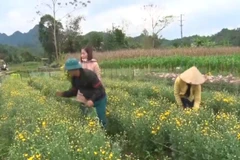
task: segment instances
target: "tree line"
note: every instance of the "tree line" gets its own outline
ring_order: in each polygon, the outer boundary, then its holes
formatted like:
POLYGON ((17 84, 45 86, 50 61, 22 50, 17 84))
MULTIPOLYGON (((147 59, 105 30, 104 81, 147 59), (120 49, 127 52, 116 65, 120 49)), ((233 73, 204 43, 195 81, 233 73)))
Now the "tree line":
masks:
POLYGON ((6 62, 15 63, 19 63, 33 61, 39 61, 41 56, 42 55, 33 55, 34 51, 35 50, 24 47, 17 47, 1 44, 0 45, 0 59, 4 59, 6 62))
MULTIPOLYGON (((56 15, 56 11, 64 7, 70 7, 73 11, 78 9, 82 7, 86 7, 92 2, 88 1, 78 1, 80 0, 68 1, 62 4, 60 0, 50 0, 44 5, 52 11, 52 14, 44 14, 39 11, 36 13, 42 16, 40 20, 39 27, 39 39, 47 55, 50 60, 58 60, 61 53, 71 53, 79 51, 83 46, 87 45, 91 45, 95 49, 99 51, 114 50, 130 48, 140 48, 141 46, 132 39, 127 37, 123 30, 122 26, 114 26, 106 32, 93 32, 87 36, 83 36, 81 33, 81 28, 80 24, 82 20, 85 20, 83 16, 72 17, 70 13, 67 13, 68 22, 64 28, 61 22, 61 19, 57 19, 56 15)), ((159 6, 151 3, 150 4, 144 5, 143 8, 146 12, 148 16, 145 19, 146 23, 149 23, 151 27, 151 32, 144 30, 142 36, 144 36, 144 41, 146 41, 144 47, 149 48, 155 48, 159 47, 161 37, 160 32, 170 24, 173 20, 173 16, 170 15, 166 16, 159 16, 160 13, 158 11, 160 10, 159 6)))

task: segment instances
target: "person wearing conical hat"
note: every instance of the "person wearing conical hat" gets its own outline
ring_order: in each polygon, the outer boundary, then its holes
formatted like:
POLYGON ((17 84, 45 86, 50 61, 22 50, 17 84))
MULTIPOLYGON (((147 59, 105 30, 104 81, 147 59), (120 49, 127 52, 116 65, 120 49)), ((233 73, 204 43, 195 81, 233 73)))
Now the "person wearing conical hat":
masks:
POLYGON ((199 109, 200 104, 201 100, 201 86, 206 80, 205 78, 195 66, 193 66, 185 71, 176 78, 174 85, 174 94, 177 104, 181 107, 186 108, 199 109))

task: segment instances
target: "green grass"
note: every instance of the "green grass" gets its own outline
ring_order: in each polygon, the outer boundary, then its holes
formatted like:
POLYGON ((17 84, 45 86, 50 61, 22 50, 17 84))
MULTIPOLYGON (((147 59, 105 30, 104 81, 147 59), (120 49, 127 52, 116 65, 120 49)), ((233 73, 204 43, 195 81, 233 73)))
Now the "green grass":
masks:
POLYGON ((14 64, 10 64, 9 66, 9 70, 14 71, 21 71, 34 70, 39 69, 37 68, 42 66, 42 63, 40 62, 24 62, 26 63, 14 64))
POLYGON ((201 70, 207 72, 223 72, 240 73, 240 55, 230 55, 226 56, 205 56, 199 57, 187 56, 155 57, 141 57, 135 58, 123 59, 105 60, 100 63, 101 68, 118 68, 116 69, 123 68, 158 68, 172 70, 172 71, 176 69, 176 67, 180 67, 184 70, 194 65, 198 67, 201 70))

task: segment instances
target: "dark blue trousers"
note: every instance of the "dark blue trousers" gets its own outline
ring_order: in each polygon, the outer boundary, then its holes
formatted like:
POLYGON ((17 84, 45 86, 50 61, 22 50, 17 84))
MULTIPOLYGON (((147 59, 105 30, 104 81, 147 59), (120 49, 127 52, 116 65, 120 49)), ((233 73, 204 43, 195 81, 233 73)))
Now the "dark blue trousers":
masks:
POLYGON ((186 98, 181 98, 182 104, 183 102, 183 107, 186 108, 192 108, 194 105, 194 99, 192 102, 190 101, 186 98))

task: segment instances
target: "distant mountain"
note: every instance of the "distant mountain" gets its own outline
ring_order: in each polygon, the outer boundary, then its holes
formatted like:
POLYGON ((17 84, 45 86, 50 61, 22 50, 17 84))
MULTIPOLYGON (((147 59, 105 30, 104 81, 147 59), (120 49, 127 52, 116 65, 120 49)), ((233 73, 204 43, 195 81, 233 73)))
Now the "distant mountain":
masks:
POLYGON ((212 41, 214 41, 220 44, 230 44, 236 46, 240 46, 240 28, 235 29, 231 30, 224 28, 226 29, 223 29, 219 32, 216 34, 210 37, 212 41))
POLYGON ((0 44, 4 44, 12 46, 30 47, 32 48, 36 47, 40 47, 41 45, 39 40, 38 39, 39 36, 38 31, 38 25, 35 26, 35 27, 28 32, 26 33, 22 33, 18 31, 14 32, 12 35, 8 36, 5 34, 1 34, 0 32, 0 44))
POLYGON ((92 31, 84 35, 84 38, 88 39, 89 38, 95 34, 98 34, 103 37, 108 34, 104 32, 102 32, 92 31))
MULTIPOLYGON (((181 45, 189 46, 197 39, 202 39, 215 42, 216 44, 223 45, 227 45, 240 46, 240 30, 239 28, 231 30, 227 29, 223 29, 219 32, 213 35, 209 36, 201 36, 197 35, 186 37, 181 38, 183 39, 176 39, 172 40, 162 39, 161 44, 163 46, 176 46, 174 47, 181 45)), ((0 33, 0 44, 4 44, 12 46, 21 47, 25 47, 30 48, 34 50, 36 49, 43 52, 43 49, 40 42, 38 38, 39 37, 39 33, 38 32, 39 27, 37 24, 33 29, 29 30, 30 31, 26 33, 22 33, 18 31, 9 36, 3 33, 0 33)), ((142 43, 144 39, 144 35, 139 35, 141 36, 133 37, 128 37, 131 43, 138 43, 138 44, 142 43)), ((95 33, 99 33, 103 36, 107 35, 107 33, 101 32, 92 31, 83 36, 85 39, 89 38, 95 33)))
POLYGON ((210 36, 203 36, 195 35, 187 37, 183 37, 182 39, 166 40, 167 39, 163 40, 163 46, 178 46, 181 44, 186 45, 184 46, 189 46, 194 42, 196 42, 196 40, 212 42, 215 42, 217 46, 218 45, 223 45, 236 46, 240 46, 240 28, 234 29, 229 29, 225 28, 223 29, 217 33, 210 36))
MULTIPOLYGON (((33 48, 36 47, 40 47, 41 45, 41 44, 38 37, 39 37, 39 31, 38 33, 39 27, 37 24, 33 29, 29 30, 30 31, 26 33, 22 33, 18 31, 14 32, 12 35, 8 36, 6 34, 2 33, 0 33, 0 44, 4 44, 12 46, 21 47, 29 47, 33 48)), ((83 36, 86 38, 90 38, 93 34, 98 33, 102 36, 103 36, 107 33, 101 32, 91 31, 93 32, 90 32, 83 36)))

